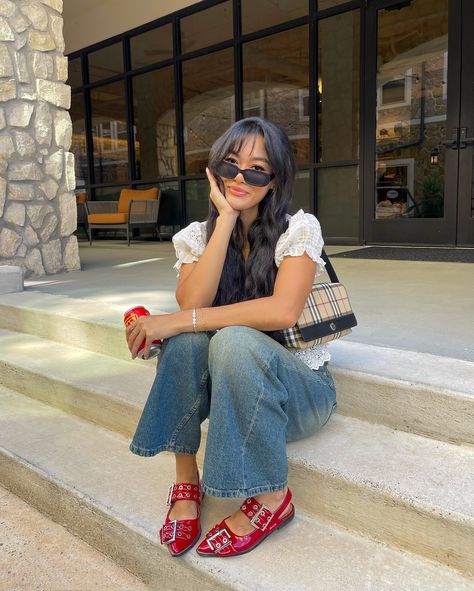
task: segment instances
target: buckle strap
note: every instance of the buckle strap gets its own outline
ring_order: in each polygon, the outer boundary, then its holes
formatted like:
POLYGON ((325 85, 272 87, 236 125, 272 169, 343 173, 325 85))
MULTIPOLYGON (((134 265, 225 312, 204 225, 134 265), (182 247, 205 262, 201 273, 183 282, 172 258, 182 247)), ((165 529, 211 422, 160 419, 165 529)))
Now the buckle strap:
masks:
POLYGON ((227 547, 232 545, 232 538, 230 532, 226 527, 222 527, 215 532, 206 539, 208 545, 211 550, 217 554, 227 547))
POLYGON ((200 485, 196 485, 189 483, 179 483, 171 485, 169 488, 167 503, 170 506, 173 502, 181 500, 187 500, 194 501, 200 504, 201 500, 201 494, 200 485))
POLYGON ((192 520, 174 520, 168 522, 164 524, 160 530, 160 539, 161 543, 166 545, 176 541, 177 538, 186 539, 191 539, 192 535, 193 529, 195 529, 191 523, 192 520))
POLYGON ((241 505, 240 509, 249 519, 253 527, 262 531, 265 531, 270 522, 274 516, 271 510, 266 506, 258 502, 254 497, 250 497, 241 505))

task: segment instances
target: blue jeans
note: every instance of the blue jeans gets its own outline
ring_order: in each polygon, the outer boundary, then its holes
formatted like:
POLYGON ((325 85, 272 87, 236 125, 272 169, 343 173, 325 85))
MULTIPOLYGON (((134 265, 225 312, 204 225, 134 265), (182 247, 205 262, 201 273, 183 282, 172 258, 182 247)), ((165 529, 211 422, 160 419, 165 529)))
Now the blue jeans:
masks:
POLYGON ((151 456, 163 451, 185 454, 197 454, 201 438, 201 423, 209 417, 202 483, 203 490, 208 494, 221 497, 246 497, 277 491, 286 487, 288 470, 286 442, 304 438, 317 432, 329 419, 336 406, 336 394, 333 380, 326 367, 312 370, 271 337, 253 328, 236 326, 223 328, 216 333, 184 333, 164 341, 156 376, 130 448, 136 455, 151 456))

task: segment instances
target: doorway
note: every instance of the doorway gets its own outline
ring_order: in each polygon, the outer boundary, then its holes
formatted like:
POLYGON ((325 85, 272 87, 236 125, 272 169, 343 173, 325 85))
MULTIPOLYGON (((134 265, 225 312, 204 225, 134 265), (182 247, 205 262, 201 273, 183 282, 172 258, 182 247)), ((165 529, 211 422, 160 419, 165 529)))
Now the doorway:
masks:
POLYGON ((364 240, 369 243, 443 245, 474 245, 473 137, 474 113, 474 42, 467 23, 473 22, 474 6, 469 0, 375 0, 367 7, 367 98, 365 108, 364 225, 364 240))

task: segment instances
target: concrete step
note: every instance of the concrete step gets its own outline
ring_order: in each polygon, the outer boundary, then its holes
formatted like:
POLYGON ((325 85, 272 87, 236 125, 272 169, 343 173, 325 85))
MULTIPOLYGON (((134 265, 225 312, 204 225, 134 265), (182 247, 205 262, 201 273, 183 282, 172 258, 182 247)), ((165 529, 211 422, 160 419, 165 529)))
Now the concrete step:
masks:
POLYGON ((132 591, 147 591, 151 589, 129 572, 121 568, 113 561, 44 515, 4 488, 0 486, 1 539, 0 548, 0 589, 7 591, 30 591, 34 590, 49 591, 69 590, 132 591))
MULTIPOLYGON (((123 320, 124 308, 98 301, 77 299, 59 295, 47 294, 31 291, 0 296, 0 327, 7 329, 45 338, 56 342, 70 345, 129 361, 131 357, 125 340, 123 320)), ((129 308, 138 303, 131 301, 129 308)), ((159 313, 159 310, 149 310, 153 313, 159 313)))
MULTIPOLYGON (((172 559, 158 541, 158 529, 165 516, 166 489, 173 478, 173 458, 164 454, 153 459, 136 457, 128 452, 127 443, 122 437, 2 387, 0 391, 1 414, 0 419, 1 446, 0 477, 2 484, 154 587, 170 591, 186 588, 209 590, 224 589, 261 591, 294 589, 314 591, 315 586, 326 591, 412 590, 425 591, 474 591, 474 581, 455 571, 353 534, 328 522, 304 513, 300 508, 305 502, 298 490, 295 495, 297 518, 289 527, 273 535, 256 550, 236 560, 213 560, 200 557, 192 551, 179 559, 172 559)), ((236 501, 206 497, 203 509, 203 527, 204 531, 236 508, 236 501)))
MULTIPOLYGON (((338 412, 372 422, 454 443, 474 445, 474 362, 341 340, 331 343, 332 367, 338 393, 338 412)), ((131 357, 125 342, 122 320, 123 309, 112 305, 31 291, 0 296, 0 327, 29 334, 128 361, 131 357)), ((140 364, 154 366, 155 361, 151 360, 140 364)))
MULTIPOLYGON (((288 446, 291 485, 298 492, 304 508, 315 515, 323 515, 357 531, 474 574, 474 499, 465 492, 474 489, 474 448, 450 444, 336 414, 322 431, 315 436, 288 446)), ((137 362, 135 365, 18 333, 0 330, 0 383, 128 437, 132 435, 153 379, 153 369, 137 362)))

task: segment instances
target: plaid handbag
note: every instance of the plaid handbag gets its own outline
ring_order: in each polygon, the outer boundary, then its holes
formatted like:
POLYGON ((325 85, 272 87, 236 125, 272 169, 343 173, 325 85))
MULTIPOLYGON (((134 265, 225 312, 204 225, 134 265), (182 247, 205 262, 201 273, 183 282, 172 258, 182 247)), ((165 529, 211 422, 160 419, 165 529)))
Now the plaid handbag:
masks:
POLYGON ((331 341, 349 334, 352 328, 358 324, 351 307, 346 289, 339 281, 336 272, 323 249, 322 257, 326 264, 326 269, 332 283, 318 283, 314 284, 301 315, 294 327, 280 331, 283 345, 291 349, 305 349, 331 341))

